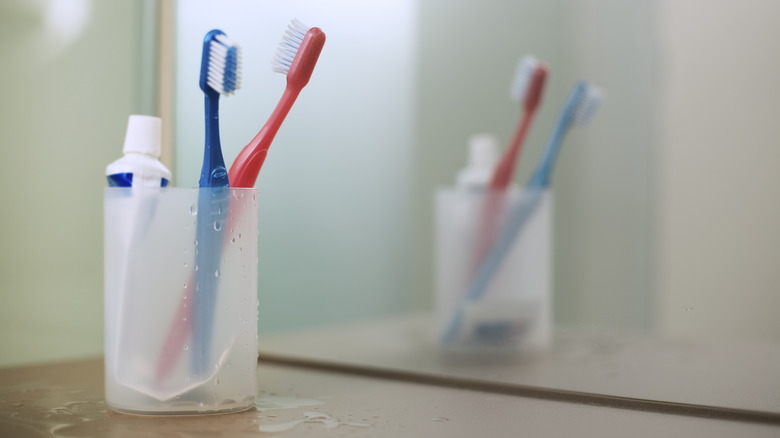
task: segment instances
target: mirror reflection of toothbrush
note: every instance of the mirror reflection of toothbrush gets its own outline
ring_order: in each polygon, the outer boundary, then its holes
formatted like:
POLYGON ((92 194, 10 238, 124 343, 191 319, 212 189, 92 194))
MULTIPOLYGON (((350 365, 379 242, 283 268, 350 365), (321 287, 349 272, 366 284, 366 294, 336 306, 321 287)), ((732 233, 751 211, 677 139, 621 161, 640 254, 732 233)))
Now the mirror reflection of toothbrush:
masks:
POLYGON ((540 107, 548 73, 548 67, 530 55, 524 57, 519 63, 510 88, 510 96, 516 101, 521 103, 523 111, 512 139, 500 159, 493 172, 486 194, 482 211, 475 248, 473 252, 472 275, 482 261, 494 240, 506 195, 523 145, 536 113, 540 107))
POLYGON ((522 102, 523 114, 519 122, 512 139, 495 169, 489 186, 490 190, 503 190, 508 187, 512 178, 520 152, 535 115, 541 103, 548 72, 547 66, 531 56, 526 56, 520 62, 509 93, 515 101, 522 102))
POLYGON ((531 178, 526 185, 530 188, 545 188, 550 186, 552 173, 555 161, 560 151, 565 136, 573 126, 586 126, 593 117, 603 101, 603 93, 601 89, 591 84, 580 82, 573 87, 566 102, 557 119, 543 154, 531 178))

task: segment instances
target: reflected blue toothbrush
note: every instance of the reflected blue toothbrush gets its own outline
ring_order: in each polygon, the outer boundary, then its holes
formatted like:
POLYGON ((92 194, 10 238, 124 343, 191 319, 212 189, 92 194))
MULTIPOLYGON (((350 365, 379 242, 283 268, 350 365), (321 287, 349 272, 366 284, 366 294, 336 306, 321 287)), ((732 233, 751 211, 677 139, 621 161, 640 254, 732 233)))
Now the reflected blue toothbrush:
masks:
POLYGON ((551 183, 551 178, 555 161, 560 151, 565 136, 572 126, 583 126, 589 123, 600 106, 603 99, 603 94, 600 88, 584 82, 579 82, 572 89, 559 115, 545 149, 544 153, 537 166, 534 173, 526 185, 527 188, 548 188, 551 183))
POLYGON ((584 82, 576 84, 570 93, 559 115, 545 149, 544 153, 526 187, 525 193, 519 202, 508 212, 492 246, 477 270, 464 295, 457 306, 441 339, 442 344, 451 344, 461 329, 466 304, 476 302, 481 299, 524 226, 537 210, 545 191, 550 187, 553 168, 566 134, 572 126, 586 124, 590 121, 604 98, 600 89, 584 82))
POLYGON ((218 103, 220 95, 230 95, 240 87, 240 50, 222 31, 214 29, 204 37, 200 78, 199 84, 205 96, 205 146, 203 163, 199 183, 198 207, 195 248, 195 288, 193 300, 192 343, 192 371, 197 376, 207 373, 210 369, 212 335, 214 323, 214 309, 216 304, 223 236, 229 205, 229 185, 228 174, 222 154, 219 133, 218 103))

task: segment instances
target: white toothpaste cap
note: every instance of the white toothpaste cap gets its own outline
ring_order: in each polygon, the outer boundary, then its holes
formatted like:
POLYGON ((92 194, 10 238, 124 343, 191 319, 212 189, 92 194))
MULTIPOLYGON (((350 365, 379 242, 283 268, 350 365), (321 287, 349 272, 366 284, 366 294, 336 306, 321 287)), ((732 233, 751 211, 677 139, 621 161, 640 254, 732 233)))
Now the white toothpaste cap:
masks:
POLYGON ((473 136, 469 139, 468 158, 467 166, 458 173, 457 180, 457 184, 462 187, 480 188, 484 188, 489 184, 497 159, 497 140, 492 134, 478 134, 473 136))
POLYGON ((123 153, 138 153, 148 155, 158 159, 161 154, 161 119, 153 116, 139 115, 130 115, 129 118, 123 149, 123 153))

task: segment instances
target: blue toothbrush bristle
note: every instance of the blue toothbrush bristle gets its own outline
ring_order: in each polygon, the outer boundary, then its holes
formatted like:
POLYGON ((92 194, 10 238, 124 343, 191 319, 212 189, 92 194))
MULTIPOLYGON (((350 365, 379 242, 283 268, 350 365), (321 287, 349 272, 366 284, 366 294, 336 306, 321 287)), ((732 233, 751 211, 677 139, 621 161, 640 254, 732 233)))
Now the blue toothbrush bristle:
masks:
POLYGON ((218 35, 210 42, 209 53, 208 85, 216 91, 224 95, 230 95, 240 88, 241 82, 241 58, 240 48, 224 35, 218 35))
POLYGON ((293 19, 287 28, 278 46, 277 51, 272 62, 272 70, 286 75, 309 28, 302 23, 298 19, 293 19))
POLYGON ((573 113, 572 123, 579 125, 583 125, 589 123, 600 106, 603 100, 603 93, 601 89, 589 84, 587 86, 584 94, 573 113))

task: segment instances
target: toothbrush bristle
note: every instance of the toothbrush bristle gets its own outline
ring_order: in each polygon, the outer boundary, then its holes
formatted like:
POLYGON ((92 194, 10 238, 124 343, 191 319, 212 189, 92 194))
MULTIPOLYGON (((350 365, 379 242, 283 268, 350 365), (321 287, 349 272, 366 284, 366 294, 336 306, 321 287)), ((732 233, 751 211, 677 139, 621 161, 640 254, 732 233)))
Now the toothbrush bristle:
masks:
POLYGON ((213 89, 223 95, 230 95, 240 88, 241 82, 241 55, 240 48, 223 34, 215 36, 210 43, 209 50, 208 85, 213 89))
POLYGON ((310 28, 306 26, 297 19, 293 19, 287 28, 278 46, 277 51, 272 62, 272 67, 273 71, 284 74, 287 74, 306 34, 310 28))
POLYGON ((524 57, 518 62, 516 71, 511 85, 510 86, 510 96, 514 101, 521 102, 524 98, 526 93, 534 71, 540 63, 535 57, 529 55, 524 57))
POLYGON ((573 124, 582 125, 589 123, 599 108, 603 99, 603 93, 601 89, 595 86, 588 84, 584 94, 573 114, 573 124))

